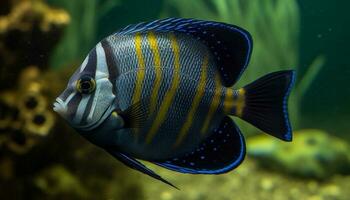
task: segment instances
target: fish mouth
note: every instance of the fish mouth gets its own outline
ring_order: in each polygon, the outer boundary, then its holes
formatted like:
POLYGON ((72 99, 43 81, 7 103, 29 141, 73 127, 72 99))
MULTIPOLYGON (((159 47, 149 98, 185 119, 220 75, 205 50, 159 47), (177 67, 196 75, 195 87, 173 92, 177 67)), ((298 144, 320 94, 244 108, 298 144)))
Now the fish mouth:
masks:
POLYGON ((96 128, 101 124, 102 124, 104 120, 108 118, 115 109, 113 105, 110 105, 98 119, 93 122, 90 123, 85 125, 78 125, 71 122, 68 118, 66 112, 67 114, 67 107, 62 99, 58 98, 57 98, 55 102, 53 104, 53 110, 63 117, 73 128, 84 131, 90 131, 96 128))
POLYGON ((96 121, 86 125, 71 125, 75 128, 84 131, 90 131, 96 128, 102 124, 111 114, 115 109, 114 106, 110 105, 104 112, 99 119, 96 120, 96 121))
POLYGON ((65 115, 63 114, 67 112, 67 107, 62 99, 58 98, 57 98, 53 104, 53 110, 61 115, 65 115))

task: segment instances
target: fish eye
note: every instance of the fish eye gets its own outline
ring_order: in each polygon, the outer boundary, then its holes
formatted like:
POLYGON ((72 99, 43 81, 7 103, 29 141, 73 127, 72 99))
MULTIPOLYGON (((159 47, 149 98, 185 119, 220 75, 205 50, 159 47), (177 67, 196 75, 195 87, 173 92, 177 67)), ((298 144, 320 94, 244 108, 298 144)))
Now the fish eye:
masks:
POLYGON ((80 78, 76 84, 76 89, 79 93, 84 94, 89 94, 93 92, 95 90, 96 86, 95 80, 90 76, 86 75, 85 75, 81 77, 80 78))

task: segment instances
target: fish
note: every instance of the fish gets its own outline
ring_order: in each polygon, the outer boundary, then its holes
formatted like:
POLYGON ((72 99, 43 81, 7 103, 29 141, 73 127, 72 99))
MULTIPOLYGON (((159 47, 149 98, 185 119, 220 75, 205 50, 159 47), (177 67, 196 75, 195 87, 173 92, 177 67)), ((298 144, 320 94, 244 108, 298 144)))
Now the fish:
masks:
POLYGON ((56 99, 53 109, 60 115, 81 135, 92 143, 103 149, 125 165, 141 172, 172 186, 178 188, 144 165, 142 160, 176 172, 194 174, 221 174, 231 171, 243 162, 246 152, 245 139, 233 119, 240 118, 264 132, 284 141, 292 141, 292 129, 288 114, 288 98, 295 81, 295 70, 284 70, 270 73, 243 87, 235 89, 234 85, 239 79, 248 65, 252 53, 253 45, 252 37, 247 30, 235 25, 220 22, 180 18, 167 18, 127 26, 100 41, 89 53, 85 59, 71 77, 66 88, 56 99))

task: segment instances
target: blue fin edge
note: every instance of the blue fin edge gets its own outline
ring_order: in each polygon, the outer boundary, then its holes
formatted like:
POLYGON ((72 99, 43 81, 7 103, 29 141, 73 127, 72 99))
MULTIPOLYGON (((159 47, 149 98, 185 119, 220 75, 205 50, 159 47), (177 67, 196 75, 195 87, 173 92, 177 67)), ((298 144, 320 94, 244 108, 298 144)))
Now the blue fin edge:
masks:
POLYGON ((241 148, 241 153, 239 157, 234 162, 227 166, 223 168, 216 170, 194 170, 189 168, 179 167, 178 166, 166 163, 163 163, 151 162, 157 165, 165 168, 170 170, 174 170, 182 173, 195 174, 222 174, 230 171, 238 166, 243 162, 245 154, 246 154, 246 147, 245 143, 244 138, 240 130, 237 125, 235 127, 240 136, 240 140, 242 145, 241 148))
POLYGON ((288 109, 288 99, 290 95, 292 89, 295 83, 296 79, 296 72, 297 71, 293 70, 290 72, 292 73, 291 78, 292 79, 289 85, 286 93, 283 100, 283 110, 284 114, 285 122, 287 126, 287 131, 285 135, 284 136, 286 141, 292 141, 292 130, 291 123, 289 118, 288 109))

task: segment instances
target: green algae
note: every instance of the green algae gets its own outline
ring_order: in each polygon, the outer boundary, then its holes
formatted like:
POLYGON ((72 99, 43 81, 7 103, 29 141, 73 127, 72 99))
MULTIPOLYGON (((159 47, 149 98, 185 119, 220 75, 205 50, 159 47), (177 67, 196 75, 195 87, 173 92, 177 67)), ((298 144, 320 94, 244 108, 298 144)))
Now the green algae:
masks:
POLYGON ((288 174, 290 174, 305 178, 325 179, 337 174, 347 174, 350 170, 350 147, 347 143, 340 139, 335 137, 328 133, 317 129, 307 129, 294 132, 294 139, 292 143, 286 143, 264 135, 255 136, 248 139, 247 143, 248 147, 248 155, 258 160, 261 166, 288 174))

